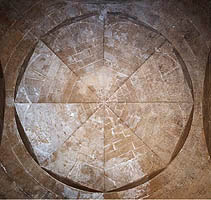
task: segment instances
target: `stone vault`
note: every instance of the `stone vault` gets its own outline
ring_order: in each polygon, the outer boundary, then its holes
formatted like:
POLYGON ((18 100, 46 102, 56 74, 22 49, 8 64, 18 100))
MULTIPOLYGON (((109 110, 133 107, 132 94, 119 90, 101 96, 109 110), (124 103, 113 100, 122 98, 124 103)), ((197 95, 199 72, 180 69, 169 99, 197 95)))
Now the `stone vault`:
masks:
POLYGON ((25 2, 11 1, 2 1, 0 5, 2 11, 0 53, 1 66, 0 77, 1 102, 0 109, 0 129, 1 137, 0 156, 1 180, 6 183, 0 190, 0 197, 7 198, 15 196, 19 198, 138 198, 144 197, 159 198, 210 197, 209 187, 211 183, 208 179, 211 175, 209 162, 210 148, 210 124, 209 117, 210 99, 209 92, 210 72, 209 47, 210 43, 208 23, 199 20, 210 16, 197 3, 169 1, 166 5, 161 1, 73 1, 57 0, 55 1, 29 1, 25 2), (189 4, 199 12, 197 16, 187 9, 189 4))

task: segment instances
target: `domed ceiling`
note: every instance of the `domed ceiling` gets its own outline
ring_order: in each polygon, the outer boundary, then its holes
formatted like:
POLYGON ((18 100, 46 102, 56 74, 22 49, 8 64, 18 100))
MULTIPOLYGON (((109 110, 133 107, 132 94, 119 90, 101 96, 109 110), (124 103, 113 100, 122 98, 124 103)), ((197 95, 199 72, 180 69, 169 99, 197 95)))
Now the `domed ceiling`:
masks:
POLYGON ((193 105, 192 101, 191 88, 189 88, 174 48, 164 37, 126 16, 116 13, 104 13, 105 16, 76 17, 74 23, 66 24, 61 27, 56 27, 44 36, 37 44, 18 88, 15 104, 19 118, 40 165, 44 168, 62 177, 70 179, 84 186, 97 191, 107 191, 116 189, 138 180, 154 172, 159 171, 167 165, 183 133, 193 105))
MULTIPOLYGON (((198 138, 195 128, 202 126, 200 115, 202 104, 202 89, 196 84, 203 80, 199 69, 191 67, 198 66, 196 62, 201 56, 195 47, 199 32, 188 19, 184 19, 177 25, 177 21, 168 29, 161 29, 155 20, 163 20, 162 16, 158 17, 156 7, 160 4, 154 4, 154 14, 147 17, 145 6, 150 7, 147 2, 122 3, 109 4, 96 2, 66 2, 63 4, 37 3, 27 15, 26 22, 22 18, 16 22, 8 38, 15 34, 14 45, 11 39, 9 46, 21 45, 15 41, 23 34, 23 45, 19 47, 8 57, 0 57, 4 74, 0 78, 2 85, 5 77, 6 105, 2 107, 2 114, 5 106, 5 129, 9 131, 7 139, 13 138, 11 142, 13 152, 21 164, 32 177, 39 175, 35 180, 43 185, 42 178, 46 176, 44 185, 49 181, 54 187, 53 192, 58 193, 59 188, 64 188, 63 197, 74 198, 135 198, 145 196, 148 187, 153 191, 160 191, 170 182, 178 182, 172 178, 185 172, 184 179, 189 176, 188 168, 184 168, 184 161, 191 159, 188 163, 203 154, 201 164, 205 165, 210 148, 208 127, 202 134, 202 139, 198 138), (182 38, 176 36, 173 29, 180 30, 180 26, 182 38), (202 152, 195 144, 202 141, 199 146, 203 146, 202 152), (12 70, 13 65, 19 66, 16 71, 12 70), (10 118, 11 124, 6 120, 10 118), (27 170, 30 164, 31 168, 27 170)), ((209 96, 204 95, 204 126, 209 127, 209 123, 205 116, 209 108, 209 96)), ((8 174, 9 168, 2 158, 2 166, 8 174)), ((208 89, 209 77, 205 81, 204 94, 208 89)), ((48 198, 53 197, 48 190, 44 196, 48 198)), ((5 55, 11 48, 2 48, 5 55)), ((209 62, 206 70, 209 76, 209 62)), ((20 5, 13 2, 13 6, 20 5)), ((3 94, 0 99, 5 99, 3 94)), ((204 57, 209 54, 205 52, 204 57)))

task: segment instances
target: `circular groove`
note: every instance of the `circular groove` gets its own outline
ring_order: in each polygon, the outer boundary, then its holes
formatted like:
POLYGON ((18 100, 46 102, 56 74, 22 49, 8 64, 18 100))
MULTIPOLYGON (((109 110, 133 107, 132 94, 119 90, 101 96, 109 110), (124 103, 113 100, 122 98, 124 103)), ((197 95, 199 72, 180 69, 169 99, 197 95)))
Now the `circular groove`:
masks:
MULTIPOLYGON (((170 162, 169 161, 169 165, 174 158, 175 158, 182 148, 189 133, 193 117, 193 113, 194 109, 193 107, 187 123, 188 128, 185 128, 184 134, 182 134, 186 136, 181 136, 182 139, 180 140, 179 141, 177 146, 175 150, 173 151, 175 152, 173 156, 172 154, 172 158, 170 162)), ((186 66, 184 60, 183 62, 182 58, 176 50, 175 51, 177 56, 181 62, 180 64, 181 64, 183 71, 185 79, 186 80, 191 91, 192 96, 193 98, 193 93, 192 82, 186 66)), ((132 186, 134 183, 131 183, 129 184, 108 192, 121 191, 125 190, 130 189, 139 185, 139 183, 142 184, 150 180, 147 178, 144 177, 144 178, 135 183, 136 186, 132 186)), ((136 18, 125 15, 121 13, 110 13, 119 15, 125 19, 125 17, 128 21, 132 21, 137 23, 135 24, 143 25, 144 23, 137 20, 136 18)), ((153 178, 163 171, 166 168, 159 170, 158 169, 158 173, 154 172, 153 171, 152 175, 148 175, 148 177, 152 177, 153 178)), ((154 30, 154 29, 150 27, 151 32, 152 30, 156 33, 158 32, 154 30)), ((74 188, 81 189, 80 187, 76 186, 74 188)), ((52 33, 50 30, 49 34, 52 33)), ((19 82, 17 85, 17 89, 18 87, 18 86, 19 82)), ((87 191, 89 190, 83 189, 87 191)), ((60 28, 64 27, 62 26, 63 27, 58 27, 60 28)), ((18 116, 19 115, 15 116, 18 117, 18 116)), ((148 25, 147 26, 149 29, 148 25)), ((27 63, 29 60, 28 58, 28 60, 27 63)))

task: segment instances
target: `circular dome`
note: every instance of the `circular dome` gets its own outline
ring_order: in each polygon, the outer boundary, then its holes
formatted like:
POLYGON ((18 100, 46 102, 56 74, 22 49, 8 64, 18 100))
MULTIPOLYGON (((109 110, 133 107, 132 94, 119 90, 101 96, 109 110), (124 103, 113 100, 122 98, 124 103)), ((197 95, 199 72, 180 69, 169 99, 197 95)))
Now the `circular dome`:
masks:
POLYGON ((138 181, 143 182, 146 178, 158 173, 169 164, 180 147, 181 140, 193 106, 192 93, 180 57, 172 45, 163 36, 132 18, 116 13, 108 13, 103 16, 88 16, 75 18, 56 27, 40 39, 29 61, 19 85, 15 101, 15 105, 19 119, 38 162, 40 166, 58 179, 68 181, 83 189, 104 192, 122 189, 138 181))

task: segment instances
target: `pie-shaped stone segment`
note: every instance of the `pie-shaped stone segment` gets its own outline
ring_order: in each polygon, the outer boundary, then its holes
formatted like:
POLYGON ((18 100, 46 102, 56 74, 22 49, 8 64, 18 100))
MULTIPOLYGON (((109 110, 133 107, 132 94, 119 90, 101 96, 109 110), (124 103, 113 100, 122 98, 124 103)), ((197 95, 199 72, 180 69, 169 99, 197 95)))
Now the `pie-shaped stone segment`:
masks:
POLYGON ((183 73, 180 63, 174 52, 174 47, 161 35, 126 18, 109 14, 103 19, 96 15, 85 19, 81 18, 63 26, 52 30, 39 41, 31 57, 18 87, 15 103, 17 114, 23 128, 40 166, 63 180, 70 180, 86 188, 103 192, 117 189, 142 179, 164 168, 169 162, 188 121, 191 111, 193 102, 191 92, 183 73))
POLYGON ((30 60, 27 68, 25 72, 22 80, 20 84, 18 94, 17 92, 16 102, 27 103, 54 103, 93 102, 97 102, 98 98, 87 86, 83 84, 79 77, 78 77, 57 57, 44 43, 40 41, 37 46, 30 60))

